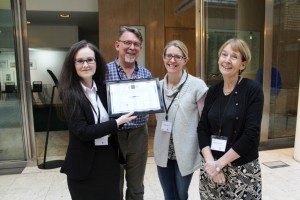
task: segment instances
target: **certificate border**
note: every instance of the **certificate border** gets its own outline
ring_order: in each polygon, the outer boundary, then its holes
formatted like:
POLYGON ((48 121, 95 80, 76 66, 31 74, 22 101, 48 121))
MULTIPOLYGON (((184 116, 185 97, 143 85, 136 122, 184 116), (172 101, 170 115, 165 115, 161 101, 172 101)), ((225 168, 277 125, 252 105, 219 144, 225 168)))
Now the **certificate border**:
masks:
POLYGON ((107 97, 108 111, 108 115, 111 117, 117 117, 127 113, 129 112, 113 113, 112 112, 111 97, 111 93, 110 86, 113 84, 120 84, 134 82, 142 82, 155 81, 157 86, 157 97, 159 100, 160 108, 158 109, 153 109, 141 111, 137 111, 133 114, 147 114, 156 113, 160 113, 164 112, 164 105, 163 103, 161 89, 159 83, 159 79, 157 78, 149 78, 145 79, 134 79, 124 80, 110 81, 106 81, 107 97))

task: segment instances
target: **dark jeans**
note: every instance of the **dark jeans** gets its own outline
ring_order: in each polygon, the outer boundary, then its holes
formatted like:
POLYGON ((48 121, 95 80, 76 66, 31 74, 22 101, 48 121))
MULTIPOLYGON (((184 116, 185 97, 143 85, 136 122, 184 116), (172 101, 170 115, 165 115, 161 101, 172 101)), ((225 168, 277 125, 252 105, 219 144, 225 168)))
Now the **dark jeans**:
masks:
POLYGON ((168 162, 167 167, 161 167, 157 166, 158 174, 159 178, 164 194, 165 200, 187 200, 188 198, 188 191, 189 187, 193 174, 193 173, 190 174, 186 176, 181 176, 181 174, 179 170, 178 165, 176 160, 168 160, 168 162))
POLYGON ((126 200, 143 200, 144 190, 144 184, 143 184, 148 153, 148 129, 147 124, 143 126, 135 129, 120 131, 118 133, 118 138, 120 147, 125 157, 126 161, 124 165, 121 165, 121 169, 120 173, 121 177, 120 182, 120 199, 123 200, 124 175, 125 174, 126 181, 127 185, 126 196, 126 200))

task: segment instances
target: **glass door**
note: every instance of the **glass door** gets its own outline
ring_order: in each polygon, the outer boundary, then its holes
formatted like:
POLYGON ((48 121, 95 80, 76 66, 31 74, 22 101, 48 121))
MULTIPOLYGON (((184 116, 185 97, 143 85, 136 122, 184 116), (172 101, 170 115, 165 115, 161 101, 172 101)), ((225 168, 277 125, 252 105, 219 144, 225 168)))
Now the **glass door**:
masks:
POLYGON ((208 86, 222 80, 222 77, 218 69, 218 50, 225 41, 233 37, 238 37, 244 39, 250 47, 252 54, 252 60, 250 64, 243 74, 244 77, 255 79, 257 71, 262 64, 263 59, 263 42, 264 20, 264 1, 258 0, 248 1, 226 0, 219 1, 213 0, 207 0, 204 7, 205 11, 206 33, 206 78, 208 86), (254 16, 253 13, 257 13, 254 16))
POLYGON ((300 14, 300 2, 292 0, 276 0, 270 1, 254 0, 250 1, 246 0, 199 0, 203 8, 202 21, 205 25, 203 29, 206 33, 204 39, 205 46, 204 78, 209 86, 221 80, 222 76, 219 72, 217 63, 218 57, 217 53, 221 45, 228 39, 232 37, 238 37, 244 39, 249 46, 252 54, 252 59, 250 65, 242 76, 259 81, 262 85, 264 91, 265 101, 261 138, 262 142, 272 139, 295 137, 299 83, 300 59, 300 14))
POLYGON ((24 142, 22 124, 20 86, 18 75, 19 68, 17 60, 17 51, 15 47, 15 32, 14 13, 12 8, 12 4, 10 0, 1 0, 0 5, 0 87, 1 91, 0 93, 1 97, 0 102, 0 169, 2 164, 8 162, 21 161, 25 160, 24 142))
MULTIPOLYGON (((270 5, 273 12, 272 19, 273 17, 273 22, 270 26, 272 30, 272 40, 271 44, 272 48, 271 61, 272 65, 269 74, 271 74, 270 83, 270 116, 269 137, 270 139, 287 137, 291 137, 295 136, 298 99, 299 83, 300 57, 300 2, 292 0, 275 0, 272 5, 270 5)), ((269 77, 265 76, 263 77, 266 79, 269 77)))

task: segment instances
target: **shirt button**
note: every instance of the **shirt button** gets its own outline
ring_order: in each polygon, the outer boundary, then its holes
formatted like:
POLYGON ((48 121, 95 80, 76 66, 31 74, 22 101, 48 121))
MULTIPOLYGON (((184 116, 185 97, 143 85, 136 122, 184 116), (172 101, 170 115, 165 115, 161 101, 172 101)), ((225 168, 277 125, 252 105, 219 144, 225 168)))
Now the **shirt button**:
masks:
POLYGON ((236 117, 236 120, 240 119, 238 118, 240 117, 236 117))
POLYGON ((238 103, 236 103, 236 106, 238 106, 238 103))

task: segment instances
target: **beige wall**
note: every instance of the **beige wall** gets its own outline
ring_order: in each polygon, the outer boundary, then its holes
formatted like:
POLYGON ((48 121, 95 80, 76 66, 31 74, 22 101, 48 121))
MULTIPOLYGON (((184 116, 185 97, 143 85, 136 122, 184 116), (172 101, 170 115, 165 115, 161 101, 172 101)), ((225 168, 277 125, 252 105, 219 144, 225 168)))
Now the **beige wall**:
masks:
POLYGON ((97 12, 98 0, 70 0, 50 0, 52 1, 44 0, 26 0, 26 10, 35 11, 72 11, 91 12, 97 12))
POLYGON ((28 34, 29 48, 67 48, 71 46, 73 44, 78 41, 78 27, 76 26, 38 26, 30 25, 32 26, 28 26, 28 34))

